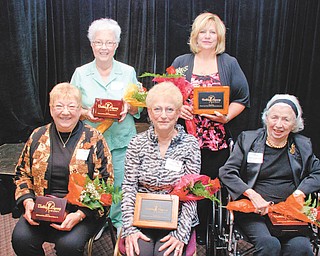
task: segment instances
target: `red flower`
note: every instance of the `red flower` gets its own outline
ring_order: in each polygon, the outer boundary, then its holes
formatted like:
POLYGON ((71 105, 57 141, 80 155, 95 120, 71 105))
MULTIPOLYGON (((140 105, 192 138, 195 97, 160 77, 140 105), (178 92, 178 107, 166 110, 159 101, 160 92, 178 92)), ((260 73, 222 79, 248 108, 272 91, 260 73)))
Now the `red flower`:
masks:
POLYGON ((103 206, 108 206, 112 204, 112 195, 110 194, 101 194, 100 198, 100 202, 101 202, 103 206))
POLYGON ((181 177, 179 182, 174 186, 172 191, 170 194, 174 195, 178 195, 180 201, 196 200, 200 200, 206 198, 207 198, 213 201, 218 201, 214 195, 220 188, 220 183, 218 179, 213 180, 209 177, 205 175, 193 174, 188 174, 181 177))
POLYGON ((175 70, 174 66, 169 66, 166 70, 167 73, 170 74, 176 74, 176 68, 175 70))

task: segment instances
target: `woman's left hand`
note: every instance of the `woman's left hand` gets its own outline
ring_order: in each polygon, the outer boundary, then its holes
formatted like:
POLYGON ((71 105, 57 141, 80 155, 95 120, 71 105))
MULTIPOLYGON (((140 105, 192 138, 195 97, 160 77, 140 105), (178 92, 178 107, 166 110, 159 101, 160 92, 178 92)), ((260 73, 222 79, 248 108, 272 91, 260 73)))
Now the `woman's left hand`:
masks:
POLYGON ((160 242, 164 242, 164 243, 159 249, 159 251, 162 251, 167 248, 167 249, 163 255, 165 256, 170 255, 170 253, 174 251, 174 256, 181 256, 183 252, 183 249, 185 244, 169 234, 160 240, 160 242))
POLYGON ((229 120, 228 116, 226 115, 224 115, 217 111, 215 111, 213 115, 207 114, 202 114, 199 116, 205 117, 215 122, 218 122, 224 124, 228 122, 229 120))
POLYGON ((59 225, 54 223, 50 224, 50 226, 58 230, 63 231, 68 231, 72 230, 72 228, 80 222, 82 221, 82 219, 79 215, 78 213, 72 212, 67 214, 66 217, 63 222, 59 225))

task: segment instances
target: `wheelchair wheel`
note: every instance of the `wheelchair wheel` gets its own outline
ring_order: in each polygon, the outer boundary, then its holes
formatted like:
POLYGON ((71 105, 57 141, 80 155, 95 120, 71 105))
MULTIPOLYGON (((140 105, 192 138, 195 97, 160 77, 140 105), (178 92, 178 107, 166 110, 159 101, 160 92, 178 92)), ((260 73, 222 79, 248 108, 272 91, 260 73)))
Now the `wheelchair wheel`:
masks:
POLYGON ((214 216, 215 214, 213 213, 214 209, 212 209, 212 213, 210 210, 209 217, 208 216, 207 221, 206 242, 206 256, 213 256, 217 255, 216 244, 215 237, 214 232, 215 234, 214 227, 214 216))

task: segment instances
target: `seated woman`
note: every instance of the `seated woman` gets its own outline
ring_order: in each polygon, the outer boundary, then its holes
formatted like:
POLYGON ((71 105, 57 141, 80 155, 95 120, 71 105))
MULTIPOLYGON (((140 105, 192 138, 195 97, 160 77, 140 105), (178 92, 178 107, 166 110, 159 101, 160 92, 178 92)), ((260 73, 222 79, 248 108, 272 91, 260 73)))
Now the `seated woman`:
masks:
POLYGON ((146 131, 135 136, 131 141, 128 147, 126 157, 124 182, 122 186, 123 194, 122 205, 121 205, 123 216, 123 230, 122 235, 125 239, 126 251, 126 255, 130 256, 135 255, 184 255, 185 246, 188 242, 190 237, 192 228, 198 224, 196 205, 196 201, 180 202, 177 229, 172 231, 157 229, 141 229, 132 225, 134 212, 135 202, 137 192, 161 194, 169 194, 173 184, 180 180, 184 174, 200 173, 200 152, 199 145, 195 137, 186 133, 181 125, 177 124, 183 99, 179 89, 172 82, 164 82, 155 85, 148 93, 146 103, 149 116, 152 122, 152 126, 146 131))
POLYGON ((286 237, 276 237, 272 236, 266 224, 268 209, 270 202, 277 203, 283 201, 290 195, 305 195, 320 190, 320 162, 313 153, 310 139, 298 134, 304 127, 301 107, 296 97, 288 94, 277 94, 267 104, 262 116, 262 120, 265 127, 254 131, 245 131, 240 134, 233 151, 227 162, 219 171, 219 177, 228 190, 234 200, 246 197, 252 202, 256 209, 255 213, 236 213, 236 220, 255 247, 256 251, 254 255, 300 255, 313 255, 309 239, 301 235, 286 237))
POLYGON ((50 112, 53 119, 52 123, 35 129, 26 143, 16 168, 16 195, 17 205, 24 208, 24 214, 17 223, 12 234, 12 245, 16 254, 26 256, 45 255, 42 245, 45 241, 55 243, 55 249, 58 255, 83 255, 84 247, 86 243, 97 230, 99 224, 99 220, 103 220, 98 212, 84 207, 68 204, 65 219, 61 224, 46 222, 37 222, 30 217, 35 205, 34 201, 36 197, 48 194, 62 199, 68 192, 69 173, 87 174, 93 180, 96 176, 113 182, 113 171, 111 163, 111 154, 104 138, 97 130, 79 120, 81 113, 81 94, 80 90, 68 83, 62 83, 55 86, 50 93, 50 112))

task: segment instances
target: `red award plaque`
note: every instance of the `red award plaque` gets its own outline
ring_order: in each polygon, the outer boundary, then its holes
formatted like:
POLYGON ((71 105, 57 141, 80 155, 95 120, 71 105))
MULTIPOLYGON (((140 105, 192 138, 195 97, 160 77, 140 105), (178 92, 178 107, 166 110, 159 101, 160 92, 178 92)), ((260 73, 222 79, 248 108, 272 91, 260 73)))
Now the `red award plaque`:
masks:
POLYGON ((34 209, 32 213, 32 219, 38 221, 45 221, 57 223, 62 223, 64 219, 67 200, 63 198, 50 197, 42 196, 38 196, 36 199, 34 209))
POLYGON ((120 114, 122 110, 123 106, 123 101, 121 100, 114 100, 108 99, 96 98, 95 101, 93 109, 93 114, 95 117, 106 118, 116 119, 120 119, 120 114))

